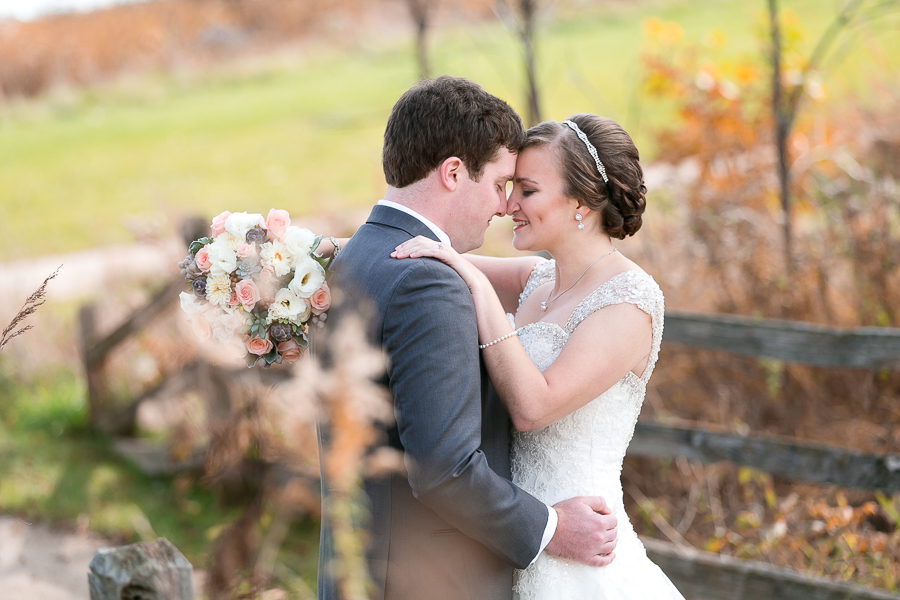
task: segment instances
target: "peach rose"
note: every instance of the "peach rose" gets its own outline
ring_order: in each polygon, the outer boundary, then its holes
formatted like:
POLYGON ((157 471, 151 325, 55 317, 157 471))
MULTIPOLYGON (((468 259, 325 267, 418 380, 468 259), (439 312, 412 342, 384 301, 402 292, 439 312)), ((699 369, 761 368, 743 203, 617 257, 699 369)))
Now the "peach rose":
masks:
POLYGON ((192 330, 200 342, 204 342, 212 336, 213 332, 213 326, 208 317, 214 317, 215 310, 214 307, 208 306, 199 310, 192 315, 190 323, 192 330))
POLYGON ((200 269, 205 272, 209 271, 212 265, 209 255, 208 245, 203 247, 195 254, 195 262, 200 269))
POLYGON ((235 287, 235 292, 240 303, 247 312, 252 311, 257 302, 260 300, 261 295, 259 289, 253 281, 249 279, 245 279, 238 282, 235 287))
POLYGON ((257 252, 254 244, 245 244, 247 243, 239 245, 236 250, 236 254, 238 258, 243 259, 250 257, 256 256, 257 252))
POLYGON ((213 218, 210 226, 213 237, 217 236, 225 231, 225 222, 227 218, 231 215, 230 211, 225 211, 213 218))
POLYGON ((315 291, 309 299, 311 306, 311 312, 315 315, 319 315, 328 310, 330 307, 332 300, 331 293, 328 284, 323 282, 321 286, 315 291))
POLYGON ((266 227, 271 237, 280 240, 285 231, 291 222, 289 215, 289 213, 285 210, 271 208, 266 218, 266 227))
POLYGON ((303 353, 303 348, 300 347, 295 340, 292 339, 287 341, 279 343, 277 346, 277 351, 281 354, 283 363, 290 364, 298 361, 301 357, 303 353))
POLYGON ((245 340, 248 352, 260 356, 268 354, 273 347, 273 344, 270 340, 257 337, 247 337, 245 340))

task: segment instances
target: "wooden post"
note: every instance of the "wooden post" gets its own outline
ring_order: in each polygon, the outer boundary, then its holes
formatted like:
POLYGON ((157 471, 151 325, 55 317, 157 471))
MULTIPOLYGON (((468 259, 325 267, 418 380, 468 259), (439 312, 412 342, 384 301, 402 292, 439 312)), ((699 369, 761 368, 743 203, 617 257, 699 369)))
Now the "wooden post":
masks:
POLYGON ((96 305, 92 303, 82 306, 79 313, 80 331, 80 344, 82 360, 87 385, 88 405, 88 418, 92 427, 99 428, 104 409, 107 395, 104 383, 104 377, 102 371, 102 361, 91 360, 91 351, 96 341, 96 305))
POLYGON ((88 576, 91 600, 194 600, 191 575, 193 566, 167 539, 161 538, 156 541, 98 550, 91 561, 88 576))

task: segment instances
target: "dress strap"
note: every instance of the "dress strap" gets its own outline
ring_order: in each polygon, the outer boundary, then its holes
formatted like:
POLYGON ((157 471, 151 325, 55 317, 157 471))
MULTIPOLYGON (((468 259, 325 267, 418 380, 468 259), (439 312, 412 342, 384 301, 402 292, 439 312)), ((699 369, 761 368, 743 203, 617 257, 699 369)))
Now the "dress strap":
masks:
POLYGON ((624 303, 633 304, 650 316, 652 325, 652 343, 650 359, 641 379, 646 382, 649 378, 658 357, 663 332, 664 312, 664 296, 658 285, 649 274, 637 271, 626 271, 611 278, 586 297, 578 304, 566 323, 565 328, 566 333, 571 335, 579 324, 594 312, 607 306, 624 303))
POLYGON ((520 294, 518 304, 519 308, 525 300, 535 289, 548 282, 555 280, 555 259, 541 259, 534 267, 527 280, 523 290, 520 294))

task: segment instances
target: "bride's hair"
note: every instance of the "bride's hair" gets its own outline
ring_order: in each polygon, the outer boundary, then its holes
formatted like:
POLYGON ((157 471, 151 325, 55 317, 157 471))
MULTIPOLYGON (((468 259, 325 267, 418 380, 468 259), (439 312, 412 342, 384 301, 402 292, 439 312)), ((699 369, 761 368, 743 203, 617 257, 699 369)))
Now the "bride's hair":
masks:
POLYGON ((558 157, 562 177, 565 183, 564 194, 600 214, 602 229, 613 238, 620 239, 633 235, 640 229, 646 204, 646 189, 637 149, 628 133, 619 125, 610 119, 591 114, 581 113, 569 117, 584 133, 595 148, 608 176, 608 183, 604 182, 596 163, 583 142, 569 126, 553 121, 543 122, 527 130, 525 143, 521 151, 532 147, 549 146, 558 157))

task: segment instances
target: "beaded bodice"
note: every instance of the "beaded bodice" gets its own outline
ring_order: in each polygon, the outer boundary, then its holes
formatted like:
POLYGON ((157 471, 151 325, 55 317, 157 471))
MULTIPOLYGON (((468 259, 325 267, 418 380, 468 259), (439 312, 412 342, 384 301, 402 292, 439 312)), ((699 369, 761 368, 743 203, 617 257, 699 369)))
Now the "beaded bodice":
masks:
MULTIPOLYGON (((652 320, 652 344, 648 364, 640 377, 630 372, 596 399, 552 424, 536 431, 515 433, 513 437, 512 470, 514 482, 548 504, 578 495, 604 495, 611 504, 622 505, 619 477, 626 449, 631 439, 644 397, 647 383, 657 360, 663 331, 664 301, 660 288, 649 275, 634 270, 616 275, 582 300, 562 328, 556 323, 535 322, 519 328, 518 336, 531 361, 543 372, 553 363, 578 325, 595 311, 614 304, 631 303, 650 315, 652 320)), ((538 286, 553 280, 555 273, 554 260, 540 262, 532 272, 519 300, 519 306, 538 286)))

